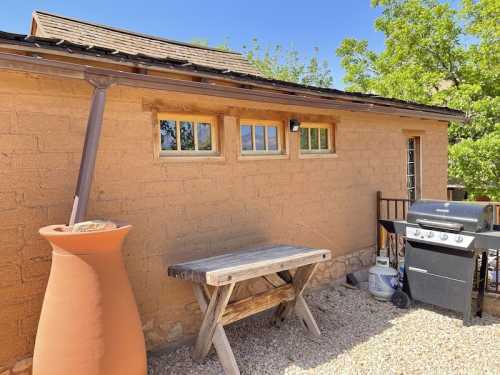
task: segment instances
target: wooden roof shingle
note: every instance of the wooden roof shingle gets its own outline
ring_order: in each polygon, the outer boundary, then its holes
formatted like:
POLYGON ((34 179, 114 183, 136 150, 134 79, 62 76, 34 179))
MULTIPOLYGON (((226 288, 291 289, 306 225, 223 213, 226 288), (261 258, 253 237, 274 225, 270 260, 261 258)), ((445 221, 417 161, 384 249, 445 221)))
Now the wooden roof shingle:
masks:
POLYGON ((40 11, 34 11, 33 16, 33 21, 36 25, 34 36, 60 39, 81 45, 85 45, 106 48, 131 55, 144 55, 156 58, 166 58, 182 60, 201 66, 257 76, 262 75, 244 56, 237 52, 227 51, 174 41, 154 36, 137 33, 131 31, 119 29, 40 11))

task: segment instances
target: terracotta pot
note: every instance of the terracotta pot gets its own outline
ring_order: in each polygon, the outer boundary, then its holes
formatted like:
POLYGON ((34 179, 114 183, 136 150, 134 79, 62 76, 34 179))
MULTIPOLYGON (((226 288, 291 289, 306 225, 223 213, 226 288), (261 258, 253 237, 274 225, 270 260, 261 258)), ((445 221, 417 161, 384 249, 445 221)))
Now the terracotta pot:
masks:
POLYGON ((131 228, 129 225, 110 230, 78 233, 74 232, 63 232, 64 225, 54 225, 39 229, 40 234, 52 244, 52 265, 37 332, 33 362, 33 375, 146 375, 146 359, 144 339, 139 315, 124 265, 121 252, 123 240, 131 228))

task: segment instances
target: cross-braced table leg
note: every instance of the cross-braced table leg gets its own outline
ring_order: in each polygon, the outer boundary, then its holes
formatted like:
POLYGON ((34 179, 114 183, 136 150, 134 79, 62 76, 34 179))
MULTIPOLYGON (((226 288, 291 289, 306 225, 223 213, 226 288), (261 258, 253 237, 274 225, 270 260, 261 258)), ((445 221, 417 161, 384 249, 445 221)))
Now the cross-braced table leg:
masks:
POLYGON ((282 285, 287 282, 292 282, 294 286, 296 295, 294 300, 280 304, 276 310, 273 319, 273 323, 278 326, 288 318, 292 310, 295 311, 301 322, 312 335, 319 337, 321 333, 317 324, 302 294, 310 280, 318 264, 312 264, 298 268, 294 276, 292 277, 289 271, 281 272, 278 277, 273 277, 271 282, 277 286, 282 285), (278 280, 282 280, 280 284, 278 280))
MULTIPOLYGON (((222 325, 220 323, 216 326, 212 341, 222 366, 226 374, 231 375, 238 375, 240 374, 238 366, 222 325)), ((204 293, 204 289, 202 285, 198 284, 193 284, 194 293, 203 314, 206 313, 208 306, 208 293, 204 293)))
MULTIPOLYGON (((204 316, 202 323, 196 342, 193 354, 193 358, 198 361, 206 357, 213 342, 221 360, 228 359, 228 364, 232 364, 233 372, 228 372, 228 374, 239 374, 234 357, 221 324, 221 319, 229 300, 234 287, 234 282, 232 284, 216 287, 211 296, 208 306, 206 306, 206 300, 204 296, 203 291, 199 285, 195 285, 195 295, 197 298, 204 316), (237 372, 234 371, 235 366, 237 372)), ((224 367, 227 363, 223 363, 224 367)))

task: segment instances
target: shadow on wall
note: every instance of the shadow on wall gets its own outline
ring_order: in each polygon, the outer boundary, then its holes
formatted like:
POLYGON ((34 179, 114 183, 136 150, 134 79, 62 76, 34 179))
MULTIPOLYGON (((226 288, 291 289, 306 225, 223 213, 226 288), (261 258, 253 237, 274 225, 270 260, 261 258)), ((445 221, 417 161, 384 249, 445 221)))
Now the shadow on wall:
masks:
MULTIPOLYGON (((279 243, 331 249, 334 257, 362 248, 354 246, 350 232, 354 218, 332 222, 339 209, 333 202, 328 203, 335 209, 325 216, 318 215, 325 199, 318 199, 312 203, 290 198, 286 193, 267 199, 232 199, 239 187, 228 186, 228 199, 195 204, 195 200, 203 198, 203 194, 180 194, 170 197, 164 196, 137 201, 131 200, 123 203, 128 212, 119 214, 119 219, 133 224, 133 228, 125 243, 124 258, 141 316, 148 349, 157 349, 181 342, 195 334, 201 322, 200 312, 193 295, 190 283, 176 280, 167 276, 167 269, 169 265, 235 251, 267 243, 279 243)), ((243 298, 250 292, 256 293, 265 290, 266 286, 258 283, 245 283, 234 292, 234 298, 243 298)), ((326 272, 320 273, 340 277, 346 269, 346 264, 334 264, 330 273, 326 272)), ((347 210, 350 203, 345 199, 343 207, 347 210)))

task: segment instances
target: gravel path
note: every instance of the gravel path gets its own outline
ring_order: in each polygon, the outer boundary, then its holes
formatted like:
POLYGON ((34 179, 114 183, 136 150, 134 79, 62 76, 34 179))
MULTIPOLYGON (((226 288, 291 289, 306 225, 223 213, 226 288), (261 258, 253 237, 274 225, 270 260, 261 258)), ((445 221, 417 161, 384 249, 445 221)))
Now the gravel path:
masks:
MULTIPOLYGON (((500 374, 500 319, 485 315, 480 319, 474 319, 471 327, 463 327, 460 315, 419 304, 408 310, 398 310, 388 303, 378 302, 370 297, 367 291, 348 289, 342 286, 331 286, 311 293, 306 297, 322 332, 322 337, 318 339, 308 336, 295 318, 280 329, 269 326, 269 318, 261 316, 243 320, 225 329, 242 374, 384 374, 468 374, 500 374)), ((223 374, 214 350, 202 364, 194 363, 190 357, 191 347, 184 346, 174 352, 152 355, 149 359, 149 375, 223 374)))

